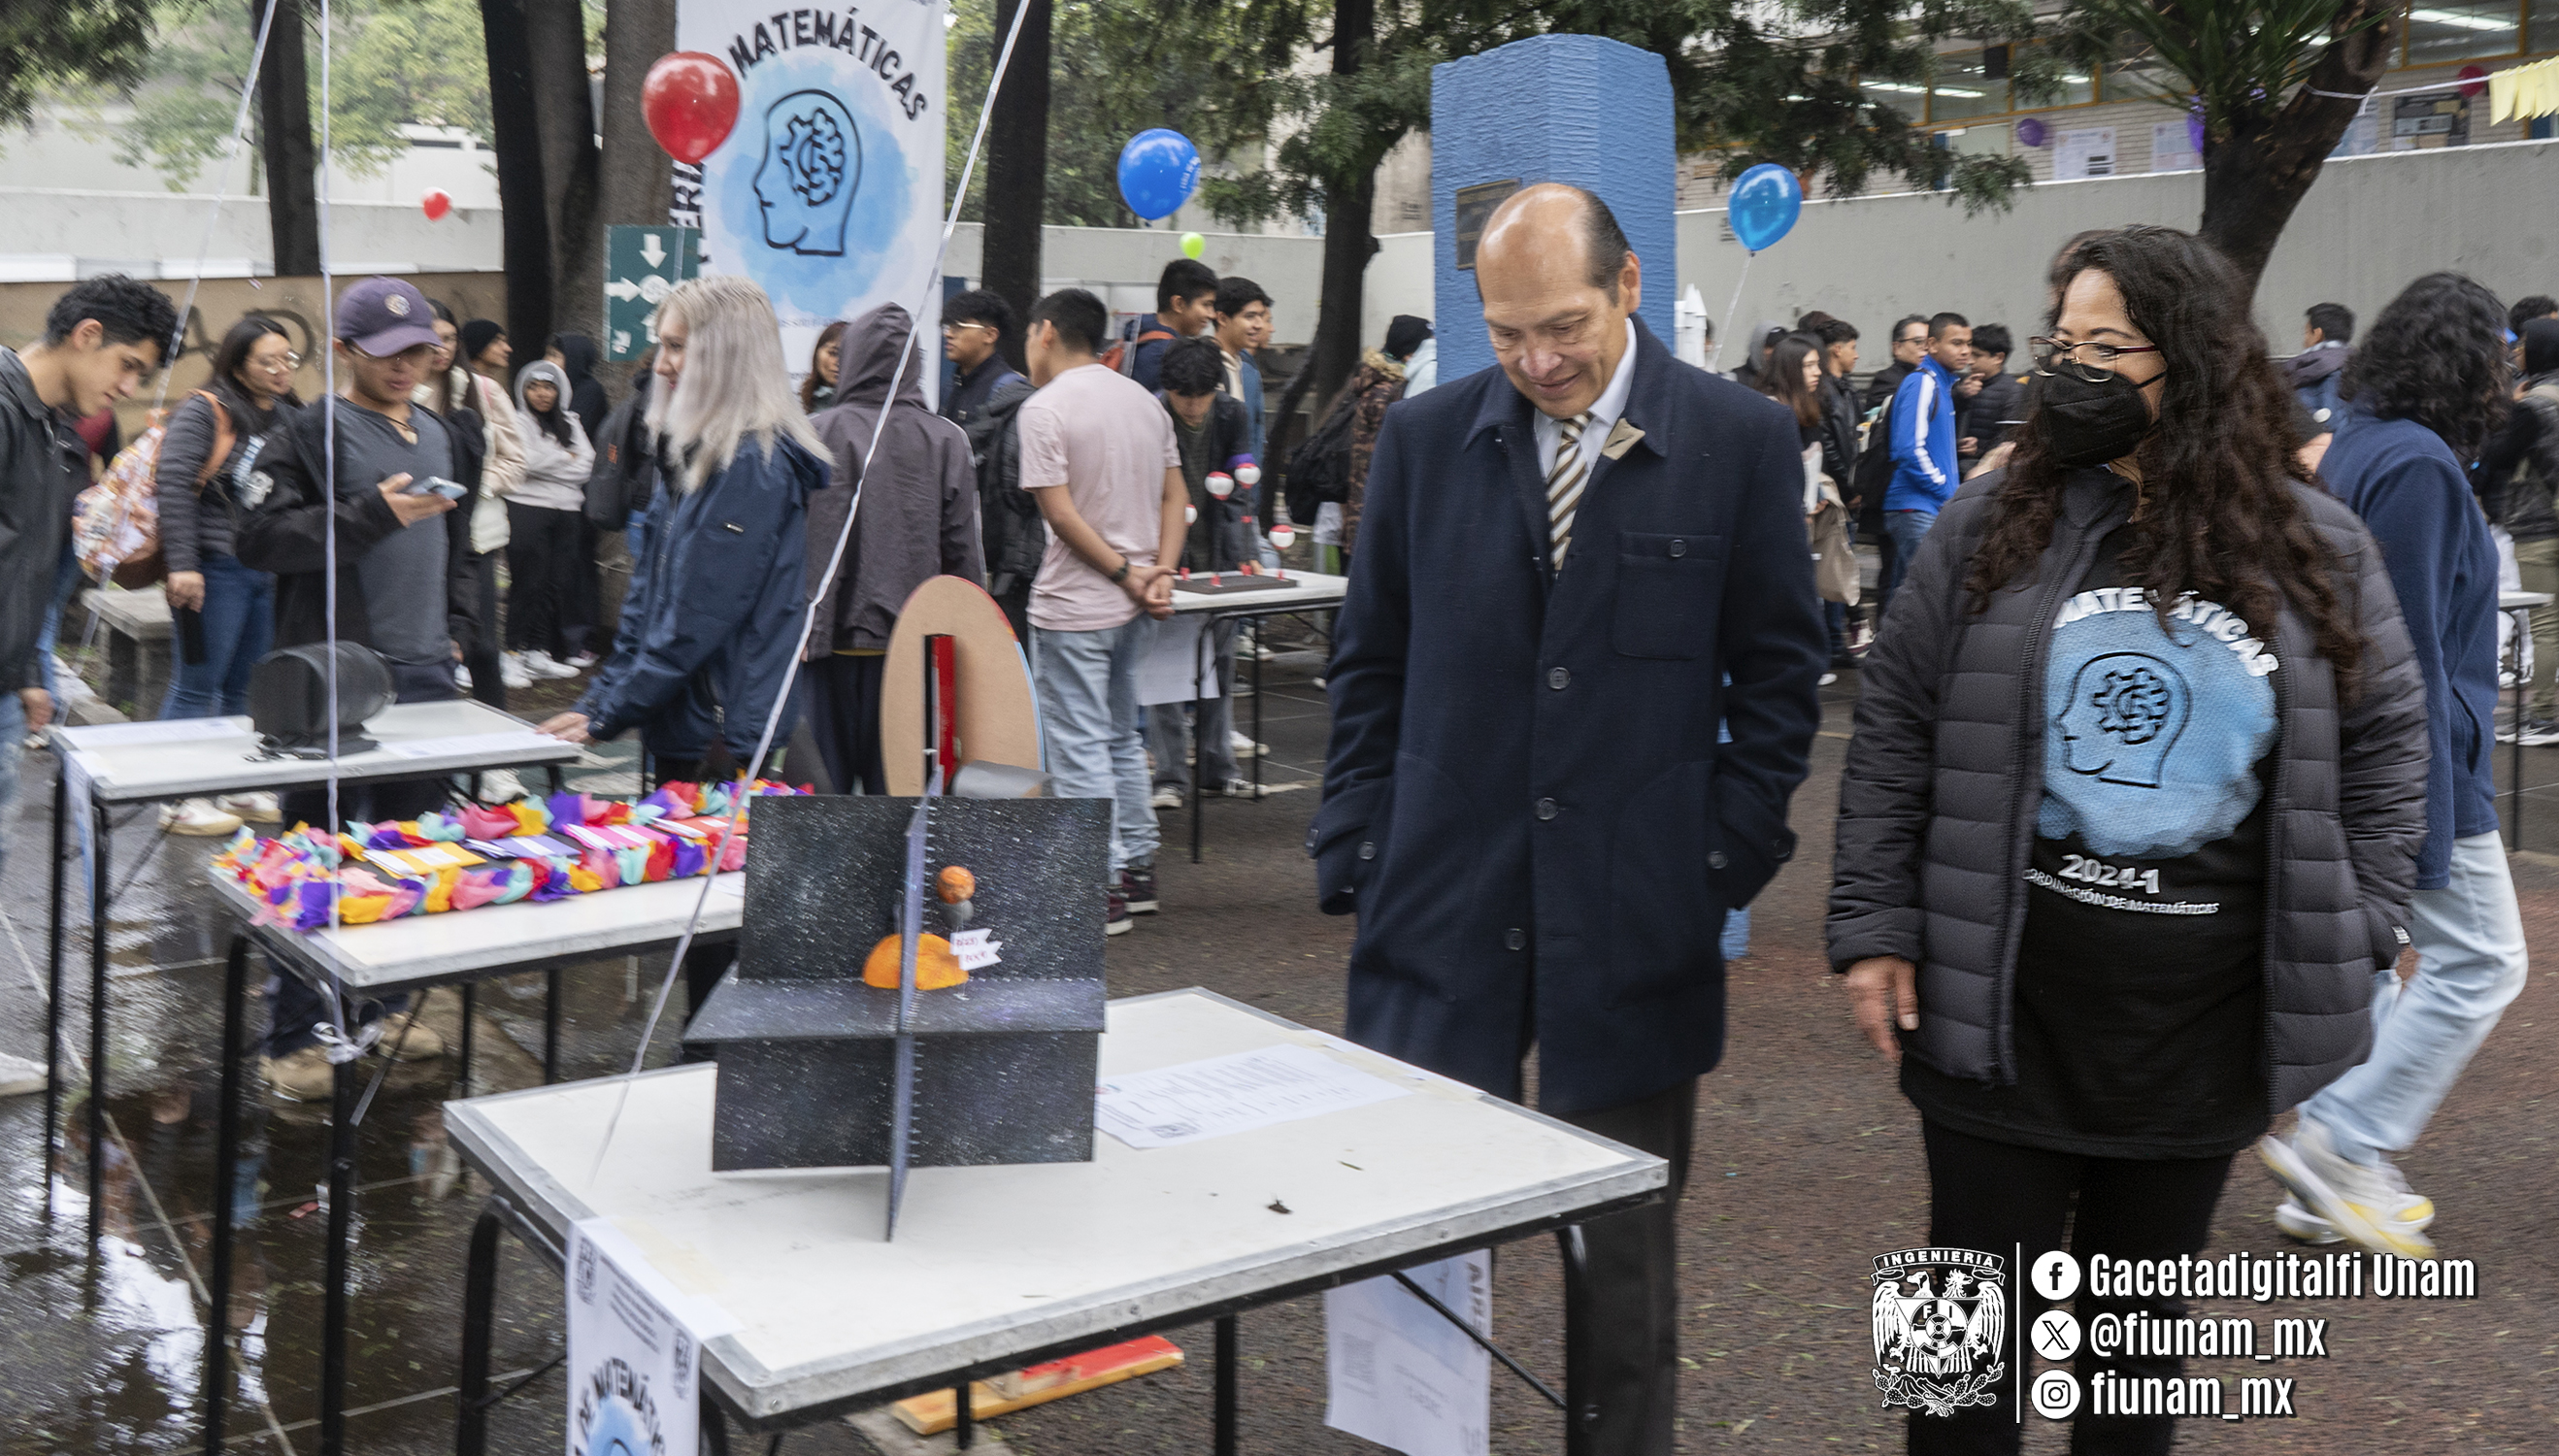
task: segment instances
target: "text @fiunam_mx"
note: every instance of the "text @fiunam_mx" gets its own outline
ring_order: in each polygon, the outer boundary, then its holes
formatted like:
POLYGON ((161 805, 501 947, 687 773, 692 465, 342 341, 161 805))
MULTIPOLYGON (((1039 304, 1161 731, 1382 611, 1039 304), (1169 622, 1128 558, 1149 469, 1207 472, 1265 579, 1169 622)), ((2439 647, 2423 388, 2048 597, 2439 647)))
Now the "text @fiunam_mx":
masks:
MULTIPOLYGON (((2442 1300, 2477 1298, 2476 1262, 2464 1259, 2416 1260, 2381 1254, 2334 1252, 2142 1260, 2093 1256, 2085 1267, 2086 1291, 2099 1299, 2238 1299, 2262 1303, 2372 1298, 2442 1300)), ((2094 1314, 2083 1328, 2068 1309, 2055 1305, 2033 1318, 2024 1337, 2031 1353, 2043 1362, 2066 1363, 2084 1352, 2099 1359, 2134 1358, 2227 1359, 2265 1362, 2328 1358, 2330 1320, 2317 1316, 2166 1316, 2143 1312, 2094 1314)), ((2037 1413, 2053 1420, 2078 1415, 2165 1415, 2235 1420, 2299 1416, 2292 1378, 2248 1376, 2226 1384, 2221 1377, 2197 1374, 2150 1378, 2100 1370, 2083 1387, 2070 1369, 2046 1368, 2030 1384, 2031 1402, 2037 1413)), ((2066 1301, 2079 1292, 2080 1268, 2067 1254, 2052 1250, 2033 1260, 2029 1277, 2046 1300, 2066 1301)))

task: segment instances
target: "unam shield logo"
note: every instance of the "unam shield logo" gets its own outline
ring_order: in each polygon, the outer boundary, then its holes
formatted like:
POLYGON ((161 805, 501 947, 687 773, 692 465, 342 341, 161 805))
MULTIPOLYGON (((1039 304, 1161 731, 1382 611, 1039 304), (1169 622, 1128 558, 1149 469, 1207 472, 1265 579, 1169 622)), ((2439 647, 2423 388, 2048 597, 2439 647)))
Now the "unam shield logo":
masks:
POLYGON ((2005 1376, 2007 1306, 2003 1258, 1971 1248, 1927 1247, 1896 1251, 1875 1258, 1873 1309, 1875 1379, 1885 1406, 1902 1405, 1934 1415, 1950 1415, 1963 1406, 1995 1403, 1993 1388, 2005 1376))

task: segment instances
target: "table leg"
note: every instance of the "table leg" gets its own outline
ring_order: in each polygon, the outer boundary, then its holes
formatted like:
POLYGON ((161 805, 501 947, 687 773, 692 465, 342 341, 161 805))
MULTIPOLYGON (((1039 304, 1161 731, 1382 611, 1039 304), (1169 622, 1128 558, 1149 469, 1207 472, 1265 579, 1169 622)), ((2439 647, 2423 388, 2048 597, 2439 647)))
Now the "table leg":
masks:
POLYGON ((458 1384, 455 1450, 458 1456, 484 1456, 487 1441, 490 1372, 492 1362, 499 1236, 505 1225, 494 1198, 474 1226, 466 1262, 464 1319, 458 1384))
POLYGON ((1215 1320, 1214 1456, 1238 1456, 1238 1406, 1239 1359, 1237 1316, 1229 1315, 1215 1320))
POLYGON ((1251 739, 1258 746, 1251 756, 1253 761, 1252 782, 1254 786, 1254 800, 1257 803, 1262 798, 1263 774, 1263 755, 1259 746, 1264 744, 1264 700, 1263 646, 1261 635, 1272 618, 1256 618, 1253 659, 1253 678, 1255 698, 1251 739))
POLYGON ((347 1449, 345 1431, 347 1333, 356 1140, 353 1111, 358 1092, 359 1064, 352 1061, 333 1064, 333 1086, 327 1193, 328 1212, 322 1342, 320 1449, 324 1456, 343 1456, 347 1449))
POLYGON ((543 1078, 545 1086, 559 1081, 559 1045, 561 970, 555 966, 546 973, 544 1020, 543 1078))
POLYGON ((1557 1231, 1565 1277, 1566 1343, 1566 1456, 1595 1456, 1593 1442, 1598 1416, 1595 1397, 1598 1383, 1587 1365, 1590 1355, 1588 1344, 1588 1275, 1586 1246, 1581 1225, 1571 1225, 1557 1231))
POLYGON ((2514 680, 2514 703, 2512 720, 2514 737, 2510 753, 2509 777, 2513 798, 2509 826, 2511 833, 2511 849, 2519 851, 2523 848, 2522 831, 2522 815, 2524 800, 2523 770, 2524 764, 2522 739, 2528 686, 2523 669, 2524 648, 2530 633, 2529 610, 2509 614, 2517 629, 2516 646, 2511 657, 2514 680))
POLYGON ((212 1206, 210 1294, 205 1357, 206 1456, 221 1456, 224 1443, 228 1379, 227 1316, 232 1279, 234 1232, 233 1226, 238 1160, 239 1057, 250 944, 244 931, 232 936, 226 958, 220 1057, 216 1170, 212 1206))
MULTIPOLYGON (((1187 778, 1190 792, 1191 821, 1191 859, 1194 864, 1202 862, 1204 819, 1206 745, 1200 741, 1198 714, 1194 703, 1194 724, 1192 734, 1192 764, 1187 778)), ((1194 663, 1194 688, 1204 671, 1213 671, 1214 654, 1214 635, 1220 619, 1212 615, 1202 620, 1200 655, 1202 660, 1194 663)))
POLYGON ((975 1424, 972 1383, 964 1380, 954 1388, 956 1414, 955 1443, 958 1449, 965 1450, 974 1448, 975 1424))
POLYGON ((57 773, 51 816, 51 866, 48 952, 46 1057, 47 1081, 43 1126, 44 1156, 40 1171, 46 1185, 45 1211, 49 1219, 53 1206, 53 1178, 57 1153, 62 1086, 61 1061, 64 930, 65 843, 68 791, 67 751, 57 751, 57 773))
POLYGON ((474 1023, 476 1007, 476 982, 465 982, 460 988, 460 1014, 459 1085, 462 1097, 467 1098, 471 1095, 471 1078, 474 1049, 474 1023))
POLYGON ((89 1204, 87 1235, 92 1257, 103 1230, 103 1145, 105 1138, 104 1101, 109 1089, 105 1057, 106 1019, 107 911, 111 880, 111 824, 92 799, 87 806, 92 834, 90 956, 89 1100, 85 1115, 88 1138, 86 1179, 89 1204))

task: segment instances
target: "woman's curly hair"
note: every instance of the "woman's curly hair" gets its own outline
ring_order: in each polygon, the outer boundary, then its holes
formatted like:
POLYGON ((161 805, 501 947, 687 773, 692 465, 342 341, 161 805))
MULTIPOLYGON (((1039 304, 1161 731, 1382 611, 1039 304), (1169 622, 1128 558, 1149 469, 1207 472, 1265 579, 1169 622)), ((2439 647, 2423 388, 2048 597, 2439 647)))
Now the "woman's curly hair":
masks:
MULTIPOLYGON (((2119 558, 2127 582, 2149 590, 2165 628, 2171 611, 2188 593, 2217 601, 2269 635, 2281 604, 2287 602, 2309 623, 2318 654, 2330 662, 2343 696, 2351 696, 2365 642, 2337 586, 2336 563, 2293 494, 2292 481, 2304 480, 2288 394, 2252 317, 2250 292, 2231 263, 2192 234, 2161 226, 2141 225, 2073 237, 2055 262, 2049 328, 2056 324, 2067 288, 2083 271, 2102 271, 2118 285, 2133 323, 2158 349, 2166 369, 2158 423, 2136 454, 2143 480, 2132 539, 2119 558)), ((1998 590, 2027 581, 2049 543, 2065 472, 2054 462, 2039 408, 2019 428, 2017 449, 1998 491, 1995 516, 1973 556, 1966 584, 1978 613, 1998 590)))
POLYGON ((2341 379, 2341 392, 2382 419, 2411 419, 2439 435, 2461 461, 2472 462, 2505 416, 2512 382, 2505 308, 2491 291, 2465 275, 2440 271, 2414 280, 2380 313, 2349 360, 2341 379))

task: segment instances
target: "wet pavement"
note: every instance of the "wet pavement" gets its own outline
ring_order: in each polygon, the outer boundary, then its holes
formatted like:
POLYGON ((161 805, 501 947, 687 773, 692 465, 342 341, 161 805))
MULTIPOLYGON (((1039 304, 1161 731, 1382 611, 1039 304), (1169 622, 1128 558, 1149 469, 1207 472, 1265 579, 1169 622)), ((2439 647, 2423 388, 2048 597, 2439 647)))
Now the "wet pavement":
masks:
MULTIPOLYGON (((1899 1449, 1898 1421, 1877 1411, 1868 1378, 1864 1267, 1874 1254, 1923 1241, 1926 1185, 1913 1116, 1880 1062, 1860 1047, 1818 950, 1830 826, 1855 673, 1826 692, 1828 719, 1794 816, 1803 850, 1756 906, 1753 955, 1732 965, 1731 1052, 1701 1092, 1697 1163, 1683 1210, 1684 1377, 1679 1450, 1899 1449)), ((42 1094, 0 1098, 0 1456, 174 1451, 199 1446, 221 949, 202 875, 212 841, 160 838, 147 811, 118 827, 111 953, 106 1238, 84 1251, 83 1107, 67 1100, 65 1173, 42 1177, 42 1094)), ((2196 1448, 2332 1453, 2559 1451, 2559 1159, 2553 1159, 2551 1038, 2559 997, 2538 974, 2406 1165, 2441 1205, 2445 1252, 2480 1259, 2480 1299, 2420 1306, 2367 1300, 2333 1308, 2332 1358, 2305 1371, 2302 1418, 2190 1430, 2196 1448)), ((1164 815, 1163 912, 1108 946, 1115 996, 1199 984, 1335 1031, 1352 923, 1315 914, 1302 844, 1327 723, 1310 656, 1291 655, 1272 671, 1264 698, 1267 779, 1286 790, 1260 803, 1212 801, 1203 863, 1188 860, 1188 812, 1164 815)), ((460 1092, 451 1059, 393 1069, 361 1131, 349 1390, 351 1451, 386 1454, 450 1450, 466 1240, 487 1189, 462 1171, 442 1132, 441 1101, 460 1092)), ((227 1425, 235 1451, 316 1451, 326 1114, 261 1097, 253 1106, 232 1201, 241 1223, 227 1425)), ((1206 1450, 1211 1386, 1207 1329, 1169 1332, 1197 1363, 996 1422, 1011 1450, 1042 1456, 1118 1456, 1206 1450)), ((1304 1299, 1243 1318, 1245 1451, 1346 1453, 1379 1449, 1324 1427, 1321 1303, 1304 1299)), ((528 1454, 562 1449, 558 1275, 505 1238, 495 1369, 526 1387, 494 1413, 492 1450, 528 1454)), ((0 1052, 42 1055, 48 759, 31 755, 0 881, 0 1052)), ((628 1066, 666 959, 602 959, 564 972, 563 1075, 597 1077, 628 1066)), ((1548 1379, 1562 1374, 1557 1262, 1542 1239, 1501 1252, 1494 1336, 1548 1379)), ((474 1093, 537 1083, 543 985, 522 976, 479 988, 474 1093)), ((2223 1199, 2210 1250, 2277 1252, 2270 1185, 2243 1166, 2223 1199)), ((1556 1417, 1505 1377, 1494 1384, 1495 1452, 1560 1452, 1556 1417)), ((2526 752, 2529 846, 2559 850, 2559 749, 2526 752)), ((2533 941, 2559 934, 2559 859, 2527 854, 2515 861, 2533 941)), ((67 937, 67 1028, 85 1046, 85 922, 67 937)), ((872 1449, 833 1421, 783 1442, 797 1456, 872 1449)), ((627 750, 571 774, 592 791, 627 790, 627 750)), ((444 990, 428 1002, 427 1021, 455 1041, 460 999, 444 990)), ((2031 1422, 2028 1450, 2062 1450, 2057 1429, 2031 1422)))

